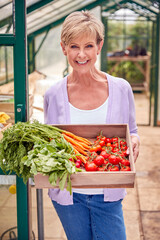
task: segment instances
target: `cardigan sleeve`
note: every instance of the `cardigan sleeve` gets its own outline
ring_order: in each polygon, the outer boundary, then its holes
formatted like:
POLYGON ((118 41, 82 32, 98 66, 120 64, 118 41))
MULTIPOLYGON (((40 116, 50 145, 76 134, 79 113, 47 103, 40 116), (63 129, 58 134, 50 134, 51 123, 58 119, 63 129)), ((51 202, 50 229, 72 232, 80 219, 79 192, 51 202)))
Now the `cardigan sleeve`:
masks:
POLYGON ((138 137, 139 141, 138 128, 136 122, 136 118, 135 103, 133 92, 131 86, 130 86, 128 90, 128 94, 129 108, 129 121, 128 125, 129 123, 130 135, 132 136, 134 135, 138 137))
POLYGON ((44 111, 44 123, 47 124, 47 120, 48 116, 47 118, 48 106, 48 99, 46 93, 44 96, 44 107, 43 105, 44 111))
POLYGON ((67 93, 66 80, 67 79, 66 77, 61 80, 54 83, 46 92, 44 96, 44 120, 45 124, 69 124, 70 122, 69 123, 70 118, 69 117, 69 108, 68 97, 67 93))
POLYGON ((109 83, 109 103, 108 114, 107 123, 126 123, 129 125, 130 135, 134 135, 138 137, 139 138, 137 129, 138 130, 136 122, 136 115, 134 97, 133 92, 131 86, 128 81, 124 79, 112 76, 107 74, 107 76, 109 83))
POLYGON ((44 96, 44 123, 47 124, 55 124, 57 123, 58 113, 56 98, 56 94, 55 93, 57 89, 57 87, 58 86, 54 85, 53 86, 49 88, 46 92, 44 96))

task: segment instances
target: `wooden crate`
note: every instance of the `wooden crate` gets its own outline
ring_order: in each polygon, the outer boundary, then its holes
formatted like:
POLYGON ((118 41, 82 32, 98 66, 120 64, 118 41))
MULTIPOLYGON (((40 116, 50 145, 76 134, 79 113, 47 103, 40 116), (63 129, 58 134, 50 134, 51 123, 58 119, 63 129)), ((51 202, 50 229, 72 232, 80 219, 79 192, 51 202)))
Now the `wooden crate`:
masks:
MULTIPOLYGON (((72 187, 81 188, 124 188, 122 187, 129 188, 134 188, 135 176, 136 172, 133 158, 133 154, 131 145, 131 141, 129 132, 129 128, 127 124, 119 124, 109 125, 55 125, 62 129, 67 130, 75 134, 89 139, 94 140, 98 134, 102 131, 103 135, 107 137, 111 137, 118 136, 121 138, 125 138, 130 152, 129 159, 130 163, 131 171, 125 172, 120 171, 118 172, 102 172, 98 171, 92 172, 80 172, 71 175, 71 179, 72 187)), ((55 188, 50 184, 48 180, 48 176, 44 176, 41 174, 37 174, 34 178, 35 183, 35 187, 39 189, 44 188, 55 188)))
MULTIPOLYGON (((9 123, 10 123, 14 124, 15 122, 14 104, 13 102, 0 102, 0 112, 4 112, 10 116, 10 119, 6 121, 9 123)), ((29 97, 29 117, 31 117, 33 113, 33 105, 34 99, 33 95, 30 94, 29 97)), ((0 94, 2 96, 9 96, 14 98, 14 95, 12 94, 0 94)))

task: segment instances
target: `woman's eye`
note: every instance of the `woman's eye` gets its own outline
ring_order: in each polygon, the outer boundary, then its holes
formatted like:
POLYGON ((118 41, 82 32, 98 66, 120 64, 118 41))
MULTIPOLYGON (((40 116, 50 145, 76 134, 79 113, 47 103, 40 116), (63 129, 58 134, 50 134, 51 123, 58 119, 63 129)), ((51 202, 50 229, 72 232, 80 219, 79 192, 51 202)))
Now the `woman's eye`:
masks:
POLYGON ((78 47, 76 45, 72 45, 71 48, 73 48, 73 49, 78 47))
POLYGON ((92 48, 93 46, 94 45, 90 44, 86 46, 88 48, 92 48))

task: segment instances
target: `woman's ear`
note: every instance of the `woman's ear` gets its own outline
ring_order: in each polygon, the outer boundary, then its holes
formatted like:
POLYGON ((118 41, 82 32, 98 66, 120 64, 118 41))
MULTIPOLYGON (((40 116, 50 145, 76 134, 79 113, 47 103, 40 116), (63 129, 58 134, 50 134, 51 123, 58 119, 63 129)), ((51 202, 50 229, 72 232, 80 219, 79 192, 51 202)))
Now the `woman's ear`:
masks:
POLYGON ((66 51, 66 47, 65 46, 61 41, 60 44, 62 48, 63 53, 66 57, 67 54, 66 51))
POLYGON ((102 39, 101 41, 98 45, 97 55, 99 55, 103 46, 103 42, 104 43, 102 39))

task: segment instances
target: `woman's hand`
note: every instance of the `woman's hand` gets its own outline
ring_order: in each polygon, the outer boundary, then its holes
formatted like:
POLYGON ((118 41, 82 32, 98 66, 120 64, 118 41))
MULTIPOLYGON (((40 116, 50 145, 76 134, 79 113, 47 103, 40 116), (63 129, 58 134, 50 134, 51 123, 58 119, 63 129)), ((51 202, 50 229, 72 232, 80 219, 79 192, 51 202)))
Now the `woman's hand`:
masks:
POLYGON ((132 147, 133 153, 134 161, 135 163, 139 154, 139 147, 140 143, 138 137, 133 135, 131 137, 132 147))

